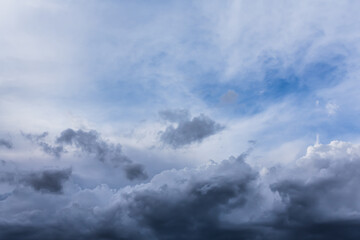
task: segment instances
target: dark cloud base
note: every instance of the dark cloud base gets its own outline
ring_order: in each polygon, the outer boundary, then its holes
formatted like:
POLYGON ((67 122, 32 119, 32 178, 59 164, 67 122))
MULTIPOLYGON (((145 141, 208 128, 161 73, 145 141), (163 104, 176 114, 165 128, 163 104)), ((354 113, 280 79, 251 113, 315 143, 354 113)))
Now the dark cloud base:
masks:
MULTIPOLYGON (((352 221, 343 220, 345 221, 338 221, 326 222, 315 224, 305 224, 300 226, 272 225, 254 225, 250 226, 247 224, 242 226, 222 228, 215 226, 203 229, 197 232, 185 232, 173 234, 169 233, 165 235, 147 239, 173 240, 264 240, 340 240, 356 240, 360 239, 360 220, 352 221)), ((23 240, 71 240, 75 239, 80 240, 85 240, 89 239, 96 240, 127 240, 146 239, 139 236, 123 236, 113 229, 103 228, 99 228, 88 233, 80 233, 68 228, 64 228, 60 226, 46 226, 38 227, 22 225, 4 225, 0 225, 0 239, 23 240)))
MULTIPOLYGON (((283 240, 293 239, 298 240, 360 240, 360 209, 358 187, 360 180, 360 146, 333 140, 329 145, 317 145, 309 147, 305 156, 297 160, 294 164, 274 166, 265 173, 249 165, 246 160, 252 148, 235 158, 231 157, 218 163, 212 162, 207 165, 194 168, 175 169, 164 171, 154 176, 149 182, 114 190, 104 186, 93 189, 82 189, 70 180, 71 169, 51 170, 14 175, 7 173, 0 176, 0 181, 22 186, 0 196, 0 239, 29 240, 42 240, 54 239, 63 240, 74 239, 113 240, 117 239, 136 240, 203 240, 207 239, 232 240, 270 240, 274 239, 283 240)), ((109 157, 116 156, 116 146, 110 145, 103 141, 94 133, 67 130, 57 141, 75 145, 88 153, 103 156, 105 161, 109 161, 109 157)), ((138 166, 127 170, 131 175, 138 176, 138 166)))

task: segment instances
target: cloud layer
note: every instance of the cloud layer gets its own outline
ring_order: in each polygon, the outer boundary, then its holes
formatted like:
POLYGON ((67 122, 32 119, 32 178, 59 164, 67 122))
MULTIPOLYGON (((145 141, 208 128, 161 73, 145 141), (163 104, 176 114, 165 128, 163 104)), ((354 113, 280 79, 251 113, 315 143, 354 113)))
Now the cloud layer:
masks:
MULTIPOLYGON (((360 214, 359 195, 356 189, 359 180, 360 146, 345 142, 335 141, 327 145, 316 145, 309 147, 305 156, 298 159, 296 163, 275 166, 267 169, 257 170, 246 162, 247 153, 217 163, 213 162, 200 167, 165 171, 155 176, 147 183, 112 190, 105 185, 92 189, 64 190, 64 198, 57 200, 46 195, 37 196, 36 192, 26 193, 26 189, 19 188, 6 196, 0 201, 2 238, 21 239, 50 239, 54 233, 59 239, 84 238, 99 239, 266 239, 355 239, 359 238, 360 214), (29 196, 26 205, 30 203, 38 222, 31 222, 29 212, 25 208, 21 211, 5 207, 12 202, 22 207, 25 203, 20 202, 23 193, 29 196), (41 205, 43 201, 50 201, 44 209, 41 205), (52 216, 51 221, 45 221, 45 216, 52 216), (25 219, 20 225, 19 219, 25 219), (35 213, 40 207, 42 211, 35 213), (54 208, 59 209, 53 213, 54 208), (15 216, 12 211, 17 211, 15 216)), ((18 182, 27 184, 37 191, 43 190, 56 193, 60 191, 60 182, 67 180, 70 173, 69 169, 58 171, 47 171, 28 175, 18 182)))

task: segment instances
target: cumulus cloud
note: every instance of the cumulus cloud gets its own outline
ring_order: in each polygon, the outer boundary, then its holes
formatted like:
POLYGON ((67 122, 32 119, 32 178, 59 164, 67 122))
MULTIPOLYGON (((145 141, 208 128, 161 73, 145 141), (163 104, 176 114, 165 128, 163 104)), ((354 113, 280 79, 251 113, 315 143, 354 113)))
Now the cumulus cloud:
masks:
MULTIPOLYGON (((48 201, 53 202, 47 206, 56 207, 57 211, 45 208, 35 215, 44 222, 33 223, 26 220, 32 215, 25 212, 17 212, 16 217, 24 218, 27 224, 16 223, 4 225, 4 219, 15 218, 2 207, 22 198, 22 194, 11 194, 0 201, 0 209, 3 213, 0 218, 0 237, 7 239, 50 239, 52 234, 56 233, 59 239, 86 239, 242 239, 249 240, 262 239, 266 240, 275 239, 358 239, 360 223, 360 195, 358 191, 360 157, 360 145, 336 141, 325 145, 317 144, 308 148, 306 155, 293 163, 275 166, 268 169, 265 174, 260 174, 256 168, 250 166, 246 161, 247 152, 237 157, 231 157, 218 163, 213 162, 199 167, 165 171, 153 177, 150 182, 115 190, 103 185, 93 189, 80 189, 66 196, 67 201, 59 202, 42 195, 48 201), (45 218, 49 213, 54 217, 46 223, 45 218)), ((36 182, 47 178, 42 174, 33 176, 33 188, 46 188, 36 182)), ((37 210, 42 204, 31 203, 37 210)), ((29 196, 27 202, 37 199, 29 196)), ((45 189, 58 189, 54 186, 45 189)))
MULTIPOLYGON (((32 229, 27 236, 31 239, 39 238, 48 239, 49 231, 53 233, 57 229, 67 229, 67 231, 59 231, 58 235, 59 239, 69 239, 75 236, 80 239, 87 238, 95 239, 185 239, 189 237, 195 239, 222 231, 220 225, 222 215, 236 208, 246 209, 255 207, 253 198, 257 198, 257 182, 258 174, 244 160, 244 154, 236 158, 232 157, 219 163, 214 163, 194 169, 170 170, 161 173, 156 176, 148 183, 125 188, 114 192, 107 188, 82 191, 72 196, 75 205, 63 206, 58 212, 55 219, 41 228, 35 225, 22 226, 18 229, 14 226, 10 226, 9 230, 0 233, 1 237, 23 237, 22 233, 16 231, 22 229, 32 229), (108 203, 100 208, 98 200, 94 202, 90 199, 97 199, 109 194, 108 203), (80 194, 88 197, 79 198, 80 194), (84 207, 89 205, 93 207, 84 207)), ((6 198, 5 202, 12 199, 6 198)))
POLYGON ((204 139, 222 130, 224 127, 208 117, 202 114, 194 118, 190 119, 188 112, 183 110, 176 110, 172 111, 168 110, 166 111, 160 112, 160 116, 167 120, 171 122, 176 122, 177 126, 175 127, 171 125, 166 128, 165 131, 160 132, 160 138, 162 142, 171 146, 175 148, 181 147, 195 142, 200 142, 204 139))
POLYGON ((283 172, 283 177, 277 182, 271 185, 271 189, 278 192, 286 204, 286 213, 289 221, 306 222, 316 222, 335 218, 346 219, 360 216, 358 211, 360 206, 357 201, 360 199, 360 194, 354 191, 358 182, 360 181, 360 160, 359 156, 360 150, 359 146, 348 143, 338 141, 334 141, 327 145, 318 144, 312 147, 309 147, 305 156, 297 161, 297 167, 294 169, 286 169, 287 173, 283 172))
POLYGON ((286 165, 270 170, 267 177, 260 177, 257 171, 249 166, 244 160, 248 153, 244 154, 237 158, 231 158, 218 164, 208 166, 204 168, 167 171, 153 178, 149 184, 135 187, 128 192, 123 193, 120 198, 121 206, 110 207, 110 211, 117 211, 130 214, 140 226, 148 229, 155 239, 190 239, 214 239, 358 239, 360 232, 356 230, 360 225, 360 195, 357 190, 357 184, 360 180, 359 174, 360 164, 360 146, 349 143, 334 141, 327 145, 317 145, 309 147, 306 155, 298 160, 295 165, 286 165))
POLYGON ((11 142, 7 140, 3 139, 0 138, 0 148, 2 146, 6 148, 11 149, 13 146, 11 142))
POLYGON ((118 208, 116 205, 110 208, 115 211, 123 212, 124 211, 134 218, 139 225, 147 228, 157 236, 165 239, 170 236, 176 236, 180 239, 185 238, 194 234, 200 234, 214 227, 219 223, 221 214, 234 208, 241 208, 252 205, 248 203, 255 194, 255 181, 257 177, 257 173, 239 157, 223 161, 221 164, 215 164, 203 168, 188 170, 186 169, 178 171, 167 171, 157 176, 147 185, 135 187, 129 192, 125 192, 121 194, 122 198, 127 199, 126 203, 118 208))
POLYGON ((109 163, 113 166, 117 167, 122 166, 127 178, 130 180, 141 179, 146 179, 147 175, 142 165, 135 163, 130 159, 122 153, 122 149, 120 144, 112 144, 105 141, 100 137, 99 133, 94 130, 86 131, 81 130, 65 129, 56 140, 56 143, 61 145, 70 145, 74 146, 79 149, 83 152, 94 155, 96 159, 100 160, 100 161, 109 163))

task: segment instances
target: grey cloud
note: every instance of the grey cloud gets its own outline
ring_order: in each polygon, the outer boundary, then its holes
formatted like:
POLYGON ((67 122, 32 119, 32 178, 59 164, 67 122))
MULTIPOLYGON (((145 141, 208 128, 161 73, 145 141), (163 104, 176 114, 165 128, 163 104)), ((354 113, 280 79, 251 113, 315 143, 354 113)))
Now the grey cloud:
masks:
MULTIPOLYGON (((60 239, 182 239, 211 239, 214 235, 221 239, 229 238, 234 230, 229 231, 220 226, 222 222, 221 218, 222 214, 235 208, 245 209, 251 206, 252 198, 256 198, 256 182, 259 176, 249 165, 244 162, 243 155, 237 158, 233 157, 220 163, 194 169, 173 170, 164 172, 153 179, 149 183, 127 188, 113 195, 111 204, 106 204, 102 210, 83 206, 78 201, 65 210, 58 209, 59 214, 54 222, 46 223, 42 226, 34 225, 11 225, 6 231, 0 232, 0 236, 4 238, 21 239, 50 239, 53 232, 60 239), (24 233, 27 228, 29 232, 24 233)), ((235 237, 254 235, 247 230, 238 232, 235 237)), ((89 199, 88 192, 85 198, 89 199)), ((99 194, 96 198, 102 197, 99 194)))
POLYGON ((360 179, 360 160, 359 156, 360 148, 347 143, 335 142, 329 144, 310 147, 307 154, 302 158, 298 160, 296 165, 284 166, 276 172, 270 172, 271 181, 259 177, 258 173, 243 161, 250 154, 251 148, 236 158, 232 158, 204 169, 171 171, 161 174, 154 179, 146 187, 134 188, 132 192, 124 194, 123 198, 127 199, 127 203, 108 210, 116 212, 129 214, 137 223, 138 228, 148 229, 150 233, 147 237, 158 239, 279 239, 332 239, 358 239, 360 235, 360 216, 355 213, 360 211, 359 203, 360 195, 357 190, 360 179), (224 216, 235 211, 240 211, 237 217, 233 217, 234 222, 224 220, 224 216), (163 180, 158 182, 157 178, 163 180))
POLYGON ((30 174, 22 178, 21 181, 24 185, 27 185, 33 188, 34 190, 42 192, 57 193, 62 193, 63 187, 63 183, 68 180, 71 174, 71 169, 64 169, 62 170, 46 170, 41 172, 33 173, 30 174))
POLYGON ((56 141, 57 144, 66 145, 72 145, 78 148, 82 151, 89 154, 93 154, 99 160, 103 162, 107 162, 111 164, 116 167, 121 165, 126 175, 129 180, 142 179, 146 179, 147 175, 142 165, 133 163, 131 159, 130 159, 122 153, 122 149, 120 144, 115 145, 107 142, 102 139, 97 131, 91 130, 87 132, 82 130, 67 129, 62 132, 56 141))
POLYGON ((120 144, 112 144, 102 139, 99 133, 95 130, 85 131, 81 130, 65 129, 56 140, 55 145, 50 144, 45 141, 45 139, 48 135, 47 131, 41 134, 27 134, 21 133, 24 137, 37 144, 46 153, 60 158, 62 153, 66 152, 65 146, 74 146, 81 151, 88 154, 93 155, 96 159, 105 163, 105 162, 115 167, 121 166, 125 173, 126 177, 130 180, 143 180, 147 178, 147 175, 143 166, 135 163, 122 153, 122 149, 120 144))
POLYGON ((271 190, 279 194, 285 207, 283 210, 276 213, 280 219, 286 217, 288 223, 304 225, 311 223, 314 224, 329 219, 341 219, 345 220, 351 216, 354 209, 360 210, 357 201, 360 200, 360 194, 354 191, 360 181, 360 160, 357 156, 354 161, 350 156, 344 159, 340 158, 332 158, 325 156, 316 156, 307 159, 307 163, 299 166, 297 171, 292 172, 292 178, 286 175, 276 182, 270 185, 271 190), (299 172, 301 171, 310 171, 306 168, 315 170, 308 176, 299 172))
POLYGON ((160 138, 162 142, 171 146, 175 148, 181 147, 195 142, 200 142, 207 137, 211 136, 225 128, 223 126, 217 123, 208 117, 202 114, 201 116, 195 117, 190 120, 186 119, 187 120, 179 119, 178 123, 176 127, 172 126, 168 126, 163 132, 160 132, 160 138))
POLYGON ((64 150, 62 146, 52 146, 44 142, 39 142, 39 146, 41 146, 43 151, 46 153, 50 155, 54 155, 55 157, 59 157, 62 155, 60 154, 64 152, 64 150))
POLYGON ((115 145, 109 145, 104 141, 99 138, 99 134, 93 130, 86 132, 82 130, 75 131, 72 129, 67 129, 62 132, 59 138, 57 138, 56 143, 61 144, 70 145, 74 145, 79 148, 84 152, 91 153, 95 154, 97 158, 101 161, 105 161, 106 154, 110 153, 114 153, 115 155, 119 157, 118 161, 128 161, 121 153, 121 146, 119 145, 113 146, 115 145))
POLYGON ((67 181, 71 175, 71 169, 62 169, 58 170, 57 169, 53 170, 47 170, 34 172, 30 173, 22 172, 0 172, 0 182, 7 183, 11 185, 18 184, 25 186, 28 186, 32 188, 37 191, 45 193, 55 193, 59 194, 62 193, 63 183, 67 181))
POLYGON ((22 133, 23 136, 29 140, 35 143, 39 146, 40 146, 43 151, 48 154, 56 157, 59 158, 64 151, 63 147, 61 146, 53 146, 45 142, 44 139, 49 135, 47 134, 49 133, 45 132, 41 134, 28 134, 22 133))
POLYGON ((145 172, 144 168, 142 165, 138 164, 130 163, 132 164, 127 164, 124 166, 125 174, 126 172, 126 177, 130 180, 141 179, 143 180, 147 178, 147 176, 145 172))
POLYGON ((12 143, 9 141, 4 139, 0 139, 0 148, 2 146, 7 148, 10 149, 13 147, 12 143))
MULTIPOLYGON (((345 143, 332 143, 325 146, 316 146, 309 150, 306 156, 298 160, 296 165, 284 165, 275 171, 270 170, 265 177, 245 162, 245 158, 249 155, 251 148, 236 158, 232 157, 221 162, 199 167, 165 171, 155 176, 147 183, 123 188, 116 191, 103 186, 95 189, 81 190, 74 195, 69 197, 72 201, 57 207, 56 216, 49 222, 38 222, 38 225, 33 224, 22 225, 17 223, 0 226, 0 238, 9 239, 51 239, 55 233, 58 239, 124 239, 195 240, 210 239, 279 240, 296 239, 333 240, 338 239, 355 240, 360 238, 360 216, 356 213, 360 210, 358 189, 360 160, 359 156, 360 148, 345 143)), ((8 197, 0 202, 6 206, 18 196, 8 197)), ((45 209, 41 214, 47 216, 52 210, 45 209)))
POLYGON ((237 208, 244 210, 244 214, 253 207, 254 198, 258 198, 257 187, 258 174, 244 160, 245 153, 237 158, 232 157, 220 163, 194 169, 170 170, 157 175, 152 181, 146 184, 136 186, 119 193, 116 201, 104 211, 102 219, 107 219, 97 225, 96 233, 107 233, 108 239, 236 239, 247 236, 258 236, 255 230, 247 229, 241 230, 223 227, 222 215, 237 208), (131 226, 127 225, 130 220, 131 226), (125 233, 122 229, 129 231, 125 233))
POLYGON ((0 172, 0 182, 5 182, 11 184, 15 183, 16 181, 16 174, 12 172, 0 172))

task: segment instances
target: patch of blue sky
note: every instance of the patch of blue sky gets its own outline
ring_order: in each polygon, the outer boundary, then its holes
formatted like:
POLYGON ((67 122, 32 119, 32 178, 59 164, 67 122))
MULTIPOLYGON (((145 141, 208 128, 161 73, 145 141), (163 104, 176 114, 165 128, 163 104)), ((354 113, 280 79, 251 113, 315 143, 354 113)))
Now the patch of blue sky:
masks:
MULTIPOLYGON (((305 136, 309 138, 313 138, 315 133, 319 135, 322 143, 327 143, 334 140, 347 141, 353 141, 360 133, 360 123, 353 120, 358 118, 360 113, 351 113, 339 110, 338 114, 330 115, 323 113, 310 113, 306 117, 298 115, 297 121, 288 122, 286 125, 286 131, 280 125, 278 129, 283 129, 281 132, 281 137, 284 139, 293 139, 300 138, 305 136)), ((307 110, 311 112, 311 108, 307 110)), ((273 136, 277 136, 274 133, 273 136)))
POLYGON ((324 109, 317 108, 314 104, 308 102, 297 105, 294 103, 288 104, 295 107, 292 109, 287 108, 286 110, 277 112, 278 115, 262 123, 264 125, 261 131, 257 133, 254 137, 261 146, 275 147, 282 142, 290 142, 299 139, 307 140, 309 144, 315 143, 316 135, 320 135, 320 143, 328 143, 333 140, 348 141, 352 141, 357 138, 360 133, 360 123, 355 120, 359 118, 359 113, 346 111, 340 108, 338 112, 332 115, 328 114, 324 109))
MULTIPOLYGON (((347 141, 352 141, 357 138, 360 133, 360 125, 357 121, 353 121, 355 116, 343 115, 334 117, 330 117, 322 122, 317 122, 317 124, 306 129, 308 132, 312 131, 318 133, 321 138, 321 143, 327 143, 334 140, 347 141)), ((358 114, 355 119, 356 119, 360 116, 358 114)))
POLYGON ((200 77, 204 80, 197 83, 192 90, 197 94, 211 107, 219 107, 238 115, 250 115, 258 113, 264 110, 272 104, 280 102, 289 97, 300 104, 307 100, 313 101, 317 91, 320 89, 334 86, 342 81, 346 73, 345 64, 345 56, 339 55, 328 59, 324 59, 306 64, 302 69, 297 66, 284 67, 281 63, 275 65, 264 62, 263 67, 263 79, 244 79, 240 75, 229 81, 223 82, 219 80, 220 74, 215 72, 207 73, 200 77), (221 96, 229 90, 233 90, 238 94, 238 98, 235 104, 225 107, 219 103, 221 96))

